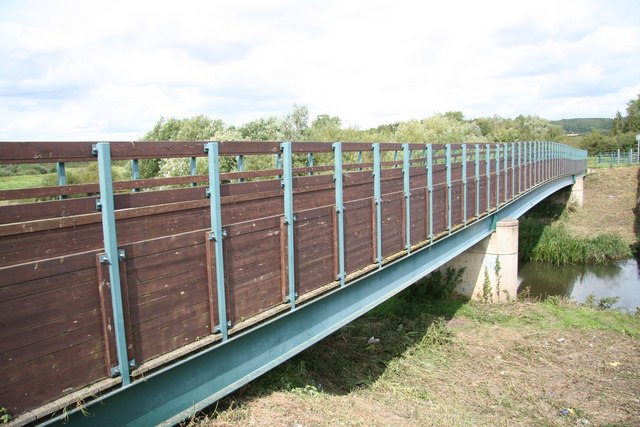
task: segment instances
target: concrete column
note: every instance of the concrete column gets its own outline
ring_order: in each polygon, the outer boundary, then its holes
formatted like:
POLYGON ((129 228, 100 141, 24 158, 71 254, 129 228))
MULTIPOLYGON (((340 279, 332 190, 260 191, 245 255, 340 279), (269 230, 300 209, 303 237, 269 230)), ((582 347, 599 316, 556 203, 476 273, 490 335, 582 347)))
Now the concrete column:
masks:
POLYGON ((474 299, 482 300, 487 299, 494 302, 512 300, 516 298, 518 283, 517 279, 518 271, 518 219, 505 219, 497 222, 496 231, 445 265, 458 269, 464 267, 465 271, 461 282, 456 289, 456 293, 474 299))
POLYGON ((575 182, 571 188, 570 198, 568 202, 577 204, 579 207, 583 207, 584 199, 584 182, 585 175, 575 175, 575 182))

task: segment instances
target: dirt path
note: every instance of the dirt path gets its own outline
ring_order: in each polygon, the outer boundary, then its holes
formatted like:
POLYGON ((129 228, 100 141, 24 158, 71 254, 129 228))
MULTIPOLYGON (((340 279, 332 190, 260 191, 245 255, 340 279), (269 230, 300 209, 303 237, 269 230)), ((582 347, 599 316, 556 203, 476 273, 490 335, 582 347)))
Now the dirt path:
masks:
POLYGON ((593 237, 594 233, 615 233, 620 235, 630 244, 640 241, 640 231, 636 214, 640 200, 640 167, 621 167, 619 168, 604 168, 591 170, 585 179, 584 207, 570 214, 570 219, 568 223, 568 227, 581 235, 593 237))

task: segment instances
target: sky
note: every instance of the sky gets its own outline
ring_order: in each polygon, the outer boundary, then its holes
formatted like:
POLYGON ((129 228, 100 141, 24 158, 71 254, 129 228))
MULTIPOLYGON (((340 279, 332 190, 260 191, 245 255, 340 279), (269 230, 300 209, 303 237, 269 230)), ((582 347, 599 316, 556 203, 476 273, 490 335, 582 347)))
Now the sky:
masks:
POLYGON ((201 114, 237 126, 260 117, 283 116, 296 104, 308 106, 311 118, 321 114, 341 117, 343 125, 366 129, 383 124, 422 118, 449 111, 462 111, 466 117, 534 115, 549 119, 584 117, 612 117, 640 94, 640 0, 430 1, 329 0, 170 1, 100 0, 68 1, 0 0, 0 140, 138 140, 162 117, 186 118, 201 114))

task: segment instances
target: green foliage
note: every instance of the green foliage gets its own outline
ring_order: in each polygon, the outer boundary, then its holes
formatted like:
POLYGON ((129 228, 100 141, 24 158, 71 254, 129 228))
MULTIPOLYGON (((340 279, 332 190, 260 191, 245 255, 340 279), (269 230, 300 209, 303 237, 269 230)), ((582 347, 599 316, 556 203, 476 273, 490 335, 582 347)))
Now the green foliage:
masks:
POLYGON ((482 302, 486 304, 490 302, 493 302, 493 291, 492 289, 490 277, 487 269, 485 266, 484 273, 484 277, 482 293, 482 302))
POLYGON ((403 295, 407 298, 417 301, 440 300, 450 298, 457 285, 461 283, 465 268, 455 269, 451 267, 447 267, 444 271, 440 270, 436 270, 410 287, 403 295))
POLYGON ((513 119, 507 119, 497 116, 490 118, 478 118, 473 121, 479 128, 483 136, 492 142, 534 141, 535 140, 558 140, 564 133, 563 129, 559 126, 553 124, 547 120, 536 116, 527 116, 521 115, 513 119))
POLYGON ((552 124, 561 126, 566 133, 572 133, 587 134, 595 131, 608 133, 614 128, 614 119, 606 118, 573 118, 571 119, 565 119, 550 121, 552 124))
POLYGON ((413 120, 399 124, 395 137, 396 136, 397 141, 405 142, 426 143, 437 143, 488 142, 486 138, 482 135, 482 131, 478 125, 472 122, 461 121, 461 117, 453 113, 451 114, 437 115, 421 120, 413 120))
POLYGON ((4 424, 8 424, 11 421, 12 417, 9 411, 4 407, 0 407, 0 423, 4 424))

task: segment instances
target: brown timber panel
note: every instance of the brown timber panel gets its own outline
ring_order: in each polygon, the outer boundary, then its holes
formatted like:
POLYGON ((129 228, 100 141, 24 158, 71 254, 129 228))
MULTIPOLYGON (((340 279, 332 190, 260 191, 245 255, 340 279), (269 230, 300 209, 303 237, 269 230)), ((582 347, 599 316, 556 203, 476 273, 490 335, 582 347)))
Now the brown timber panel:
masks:
POLYGON ((410 208, 411 210, 410 215, 411 225, 410 232, 411 244, 416 244, 424 241, 428 239, 428 227, 427 223, 428 219, 428 211, 427 207, 428 199, 426 188, 417 188, 411 190, 410 208))
POLYGON ((280 217, 271 217, 232 225, 226 227, 228 235, 224 240, 225 284, 227 288, 230 317, 232 324, 259 314, 268 309, 282 303, 285 297, 281 281, 282 271, 281 254, 287 250, 281 246, 281 236, 280 217))
POLYGON ((459 224, 463 223, 463 192, 462 185, 461 181, 457 181, 452 184, 451 193, 451 211, 452 219, 451 223, 452 227, 454 227, 459 224))
MULTIPOLYGON (((108 264, 100 262, 100 254, 96 254, 97 280, 99 294, 100 298, 102 321, 102 328, 105 344, 105 376, 111 376, 111 368, 118 366, 114 319, 110 277, 108 264)), ((124 318, 124 324, 127 346, 128 360, 132 360, 135 358, 134 354, 131 327, 131 323, 125 260, 121 259, 119 261, 120 283, 122 299, 122 307, 124 318)))
POLYGON ((333 206, 329 206, 295 213, 296 217, 294 233, 296 288, 299 295, 303 295, 335 280, 334 273, 334 222, 333 218, 335 211, 333 206))
POLYGON ((78 389, 92 382, 105 377, 104 346, 94 252, 79 254, 0 268, 0 402, 14 414, 48 403, 64 394, 78 389))
POLYGON ((142 363, 152 358, 173 350, 211 333, 207 267, 206 234, 203 230, 199 230, 131 244, 123 246, 126 254, 126 277, 131 315, 131 327, 136 363, 142 363))
POLYGON ((405 241, 404 236, 404 198, 402 192, 382 196, 382 254, 383 258, 387 257, 403 250, 405 241))
POLYGON ((360 200, 345 203, 344 220, 345 256, 345 265, 346 273, 349 274, 359 270, 373 263, 375 258, 374 247, 374 235, 375 231, 373 220, 375 213, 375 209, 372 197, 360 200))
POLYGON ((476 208, 476 193, 477 183, 473 177, 472 177, 467 180, 466 190, 467 202, 467 206, 466 215, 468 220, 475 216, 476 208))
POLYGON ((448 212, 447 207, 447 189, 445 185, 439 185, 438 187, 434 187, 432 196, 433 202, 433 232, 435 236, 447 230, 447 216, 448 212))

